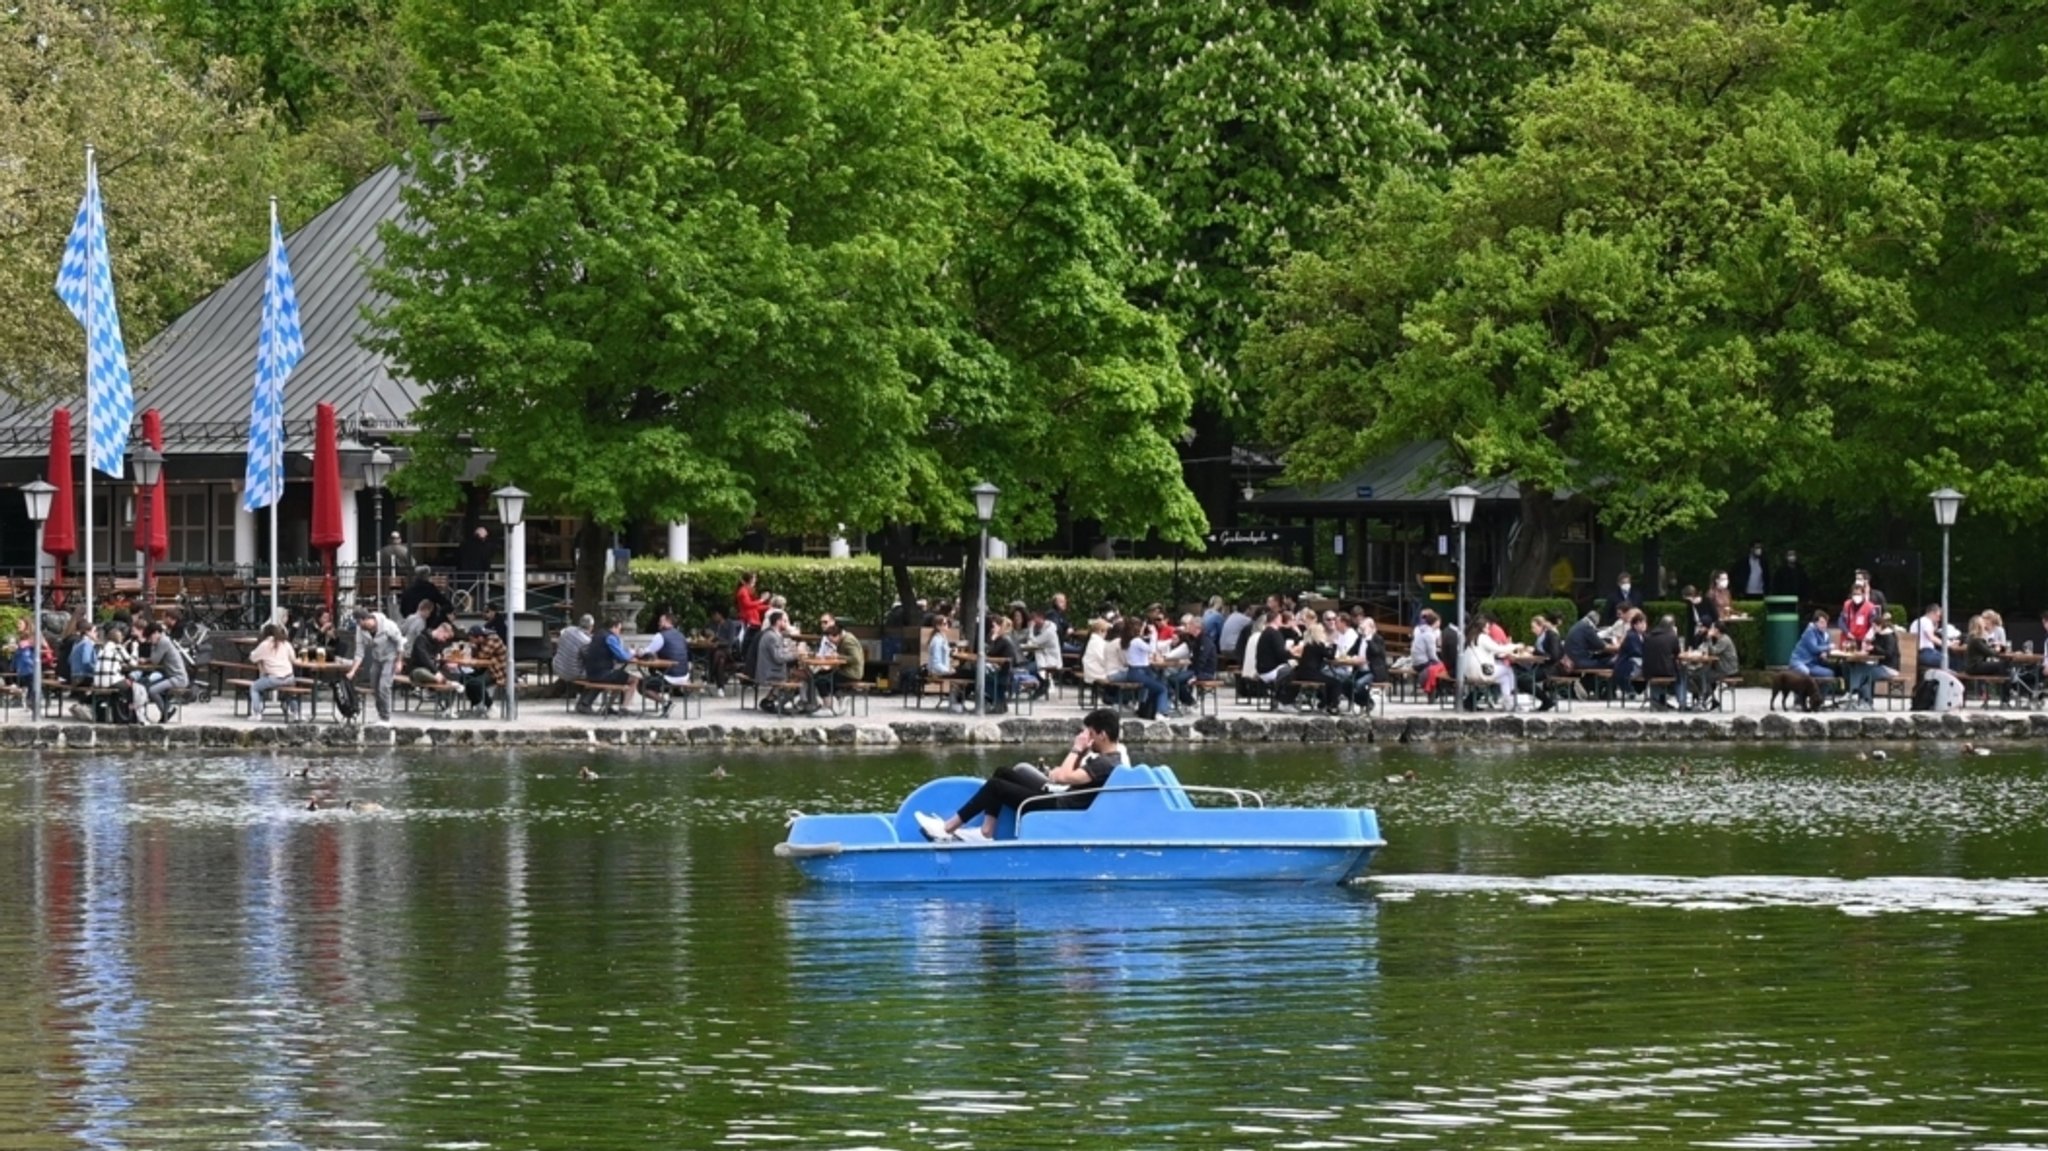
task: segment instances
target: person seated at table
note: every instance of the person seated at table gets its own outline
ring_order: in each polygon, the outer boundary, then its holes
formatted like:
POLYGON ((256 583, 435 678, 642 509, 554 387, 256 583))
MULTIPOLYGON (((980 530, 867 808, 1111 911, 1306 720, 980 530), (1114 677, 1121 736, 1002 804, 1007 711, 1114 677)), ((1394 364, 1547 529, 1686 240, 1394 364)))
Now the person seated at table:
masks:
POLYGON ((1497 693, 1497 700, 1503 710, 1513 712, 1518 706, 1516 684, 1511 657, 1515 651, 1495 621, 1482 612, 1473 616, 1472 637, 1460 651, 1467 698, 1458 705, 1465 710, 1473 710, 1489 691, 1497 693))
POLYGON ((1656 627, 1647 632, 1642 645, 1642 671, 1646 682, 1664 678, 1673 681, 1671 685, 1647 683, 1652 710, 1670 710, 1672 706, 1667 697, 1667 692, 1675 692, 1677 709, 1686 710, 1689 703, 1687 677, 1681 673, 1678 656, 1682 646, 1673 617, 1667 615, 1660 618, 1656 627))
POLYGON ((150 701, 156 705, 159 723, 168 723, 177 711, 167 698, 170 693, 186 691, 191 685, 191 669, 185 654, 160 623, 153 621, 144 627, 143 638, 148 647, 147 661, 151 667, 138 674, 150 701))
POLYGON ((1022 690, 1036 694, 1037 685, 1035 664, 1025 658, 1021 647, 1016 641, 1010 619, 1006 616, 990 616, 990 634, 986 649, 990 661, 987 673, 987 680, 992 712, 1006 712, 1008 699, 1013 691, 1022 690), (1020 676, 1026 681, 1022 689, 1017 685, 1020 676))
POLYGON ((95 697, 92 717, 95 721, 122 724, 140 723, 138 697, 145 700, 141 688, 130 679, 136 660, 127 642, 127 626, 111 620, 103 629, 103 641, 97 645, 92 686, 99 690, 95 697))
MULTIPOLYGON (((830 640, 834 654, 841 661, 837 666, 828 670, 833 681, 829 694, 835 699, 846 688, 865 681, 865 652, 863 641, 835 621, 830 626, 824 638, 830 640)), ((836 714, 836 703, 827 709, 836 714)))
POLYGON ((1328 633, 1320 619, 1309 613, 1300 639, 1288 650, 1293 662, 1288 678, 1300 711, 1319 710, 1334 716, 1339 710, 1338 703, 1344 687, 1331 664, 1334 652, 1328 633))
MULTIPOLYGON (((249 689, 249 705, 251 718, 260 718, 264 716, 269 697, 279 689, 296 685, 295 652, 283 627, 273 623, 263 627, 260 641, 250 653, 250 661, 257 669, 257 677, 249 689)), ((298 722, 301 717, 299 701, 289 695, 280 698, 287 721, 298 722)))
MULTIPOLYGON (((941 611, 932 613, 929 625, 930 633, 925 645, 919 671, 926 684, 948 678, 958 678, 952 650, 952 639, 948 633, 952 622, 947 613, 941 611)), ((956 711, 963 710, 957 697, 949 697, 949 705, 956 711)))
POLYGON ((498 634, 483 626, 472 626, 468 633, 468 654, 471 661, 482 666, 463 669, 463 685, 472 707, 480 712, 487 711, 496 696, 500 696, 506 688, 511 652, 498 634))
POLYGON ((1370 708, 1370 692, 1375 689, 1383 690, 1392 681, 1385 638, 1379 631, 1376 619, 1361 609, 1354 631, 1360 637, 1359 648, 1363 662, 1355 681, 1354 702, 1360 706, 1370 708))
POLYGON ((1440 618, 1433 609, 1424 608, 1417 615, 1410 637, 1409 666, 1414 675, 1416 688, 1427 698, 1434 700, 1437 687, 1445 672, 1441 654, 1440 618))
MULTIPOLYGON (((592 638, 594 619, 590 614, 583 614, 574 623, 564 627, 558 634, 555 651, 551 663, 551 670, 558 695, 565 697, 575 692, 574 681, 583 677, 583 655, 592 638)), ((410 640, 401 633, 399 642, 409 648, 410 640)))
POLYGON ((1944 625, 1941 604, 1930 603, 1908 629, 1916 645, 1918 666, 1921 675, 1944 666, 1944 654, 1950 631, 1944 625))
POLYGON ((807 682, 800 697, 783 685, 798 677, 794 673, 801 653, 797 642, 791 634, 787 612, 771 608, 765 615, 756 648, 753 675, 759 694, 761 709, 785 712, 802 705, 815 706, 807 682))
POLYGON ((1090 793, 1106 784, 1116 767, 1130 765, 1129 753, 1120 745, 1120 719, 1113 709, 1099 708, 1089 713, 1061 763, 1045 772, 1026 762, 998 769, 952 816, 943 820, 923 811, 913 815, 926 838, 941 842, 970 837, 960 831, 970 820, 981 819, 978 839, 994 839, 1002 809, 1016 810, 1020 819, 1037 810, 1085 810, 1095 797, 1090 793), (1028 800, 1054 794, 1051 784, 1066 789, 1058 798, 1022 807, 1028 800))
POLYGON ((308 653, 309 658, 318 658, 311 653, 330 650, 336 646, 337 634, 333 612, 322 605, 309 618, 302 620, 293 644, 299 651, 308 653))
POLYGON ((1871 635, 1868 649, 1874 661, 1867 666, 1867 673, 1858 686, 1859 695, 1866 708, 1874 708, 1875 687, 1878 682, 1898 677, 1901 673, 1901 651, 1900 634, 1889 609, 1880 609, 1871 635))
POLYGON ((1597 622, 1597 612, 1589 611, 1570 628, 1563 641, 1563 654, 1577 670, 1609 669, 1614 666, 1616 649, 1608 645, 1602 637, 1597 622))
POLYGON ((1058 630, 1041 610, 1031 611, 1021 643, 1022 652, 1035 668, 1035 696, 1042 699, 1063 668, 1063 653, 1061 637, 1058 630))
POLYGON ((1718 609, 1692 585, 1688 584, 1681 590, 1681 598, 1688 606, 1687 626, 1682 638, 1684 646, 1692 646, 1704 640, 1708 624, 1721 618, 1718 609))
POLYGON ((1522 669, 1529 691, 1538 701, 1537 712, 1554 711, 1556 704, 1555 694, 1551 682, 1563 659, 1563 643, 1554 623, 1546 613, 1537 612, 1531 618, 1532 643, 1531 648, 1536 660, 1522 669))
POLYGON ((400 595, 399 603, 401 616, 413 616, 423 603, 431 605, 428 617, 435 620, 453 613, 453 606, 444 592, 433 582, 431 566, 419 565, 414 569, 413 578, 400 595))
POLYGON ((1787 669, 1819 680, 1833 680, 1837 678, 1834 670, 1826 661, 1826 656, 1833 647, 1833 641, 1829 631, 1829 614, 1822 609, 1813 613, 1809 623, 1800 636, 1788 659, 1787 669))
POLYGON ((1631 610, 1623 619, 1624 629, 1614 661, 1612 683, 1617 696, 1625 702, 1632 697, 1634 681, 1641 672, 1648 624, 1647 616, 1639 610, 1631 610))
MULTIPOLYGON (((452 684, 461 687, 471 709, 481 706, 483 676, 468 674, 468 670, 450 662, 454 640, 453 624, 443 621, 416 637, 409 648, 406 668, 408 680, 417 687, 432 688, 452 684)), ((437 691, 435 695, 437 707, 446 707, 446 697, 437 691)))
MULTIPOLYGON (((1965 674, 1973 676, 2009 678, 2013 666, 2005 657, 2005 648, 1995 638, 1995 615, 1987 610, 1971 619, 1965 642, 1965 674)), ((2001 703, 2009 702, 2010 692, 2004 684, 2000 688, 2001 703)))
POLYGON ((1691 667, 1689 673, 1694 679, 1696 699, 1709 701, 1707 705, 1710 710, 1721 710, 1719 686, 1723 680, 1738 678, 1741 673, 1739 656, 1732 638, 1725 632, 1723 622, 1718 619, 1709 625, 1707 638, 1699 650, 1703 658, 1691 667))
POLYGON ((725 688, 736 668, 745 637, 745 628, 737 618, 729 618, 715 608, 710 614, 710 628, 713 644, 708 665, 713 689, 722 699, 725 688))
POLYGON ((1283 609, 1276 613, 1268 611, 1264 629, 1260 631, 1254 655, 1255 678, 1270 692, 1280 694, 1291 681, 1294 667, 1293 649, 1300 639, 1290 615, 1283 609))
POLYGON ((2011 651, 2011 646, 2002 623, 2002 618, 1995 610, 1987 609, 1981 613, 1985 626, 1986 638, 2000 655, 2011 651))
POLYGON ((1123 648, 1109 636, 1110 626, 1108 620, 1099 617, 1089 620, 1087 642, 1080 655, 1083 683, 1094 688, 1112 682, 1113 677, 1123 670, 1123 648))
POLYGON ((1142 692, 1138 713, 1140 718, 1155 718, 1171 714, 1172 706, 1166 685, 1153 666, 1155 647, 1154 630, 1133 615, 1123 620, 1120 641, 1124 666, 1121 672, 1112 677, 1112 681, 1136 685, 1142 692))
POLYGON ((1160 653, 1162 676, 1177 708, 1194 705, 1195 700, 1193 683, 1200 678, 1213 678, 1214 659, 1212 638, 1198 616, 1188 613, 1182 617, 1173 642, 1164 645, 1160 653), (1211 674, 1207 677, 1201 675, 1201 664, 1206 660, 1211 674), (1204 656, 1205 649, 1212 654, 1204 656))
MULTIPOLYGON (((607 622, 603 629, 593 637, 583 651, 583 665, 579 679, 592 684, 625 686, 624 703, 629 709, 638 701, 638 671, 630 666, 631 655, 622 639, 623 620, 614 619, 607 622)), ((583 714, 592 714, 601 691, 583 689, 575 705, 576 710, 583 714)))
POLYGON ((650 679, 643 677, 641 687, 650 694, 668 695, 669 689, 683 687, 689 683, 692 669, 688 640, 678 627, 673 612, 658 613, 656 632, 636 654, 637 658, 659 660, 669 664, 650 679))
MULTIPOLYGON (((101 638, 100 629, 86 620, 82 615, 74 620, 73 627, 80 629, 71 643, 61 670, 63 682, 69 686, 83 689, 92 687, 97 663, 97 648, 101 638)), ((89 721, 95 717, 82 703, 72 703, 70 710, 73 717, 89 721)), ((83 698, 77 694, 72 698, 83 698)))

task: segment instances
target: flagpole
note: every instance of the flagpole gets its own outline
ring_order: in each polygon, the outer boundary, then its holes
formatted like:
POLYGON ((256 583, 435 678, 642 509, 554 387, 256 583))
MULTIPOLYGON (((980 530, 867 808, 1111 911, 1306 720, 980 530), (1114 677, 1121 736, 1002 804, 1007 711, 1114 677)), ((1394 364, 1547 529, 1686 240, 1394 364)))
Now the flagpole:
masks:
MULTIPOLYGON (((94 515, 92 446, 94 441, 93 404, 91 400, 91 334, 88 326, 87 337, 85 462, 84 493, 85 514, 84 567, 84 617, 89 625, 96 622, 94 612, 94 515)), ((94 164, 94 146, 89 143, 85 147, 88 188, 95 183, 94 164)), ((87 275, 86 283, 87 315, 91 313, 93 277, 87 275)))

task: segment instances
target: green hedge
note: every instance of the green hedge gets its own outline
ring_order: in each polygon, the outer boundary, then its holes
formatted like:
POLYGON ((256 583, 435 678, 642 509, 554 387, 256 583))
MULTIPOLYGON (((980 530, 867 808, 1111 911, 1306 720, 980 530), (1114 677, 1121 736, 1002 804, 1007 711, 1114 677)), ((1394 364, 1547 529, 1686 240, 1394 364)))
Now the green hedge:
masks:
POLYGON ((1483 600, 1478 606, 1480 611, 1499 621, 1513 643, 1526 643, 1531 639, 1530 620, 1539 612, 1546 614, 1563 630, 1568 630, 1580 615, 1571 600, 1564 598, 1493 597, 1483 600))
MULTIPOLYGON (((651 613, 670 608, 680 611, 684 628, 702 626, 713 608, 730 612, 740 572, 758 571, 762 593, 784 595, 802 620, 827 611, 850 623, 875 625, 894 599, 893 575, 874 557, 836 560, 803 557, 734 555, 685 564, 662 560, 634 560, 631 570, 651 613)), ((1036 606, 1046 603, 1055 590, 1067 593, 1072 614, 1085 614, 1101 601, 1111 599, 1127 610, 1153 602, 1172 603, 1175 589, 1175 564, 1169 560, 1031 560, 998 560, 989 565, 988 583, 991 606, 1018 600, 1036 606)), ((1312 578, 1306 569, 1268 562, 1220 560, 1181 561, 1178 584, 1182 600, 1189 603, 1218 593, 1234 599, 1301 590, 1312 578)), ((928 602, 958 598, 961 576, 957 568, 912 567, 913 589, 928 602)))
POLYGON ((30 609, 25 606, 11 606, 0 606, 0 641, 10 645, 8 649, 10 655, 18 621, 30 616, 30 609))

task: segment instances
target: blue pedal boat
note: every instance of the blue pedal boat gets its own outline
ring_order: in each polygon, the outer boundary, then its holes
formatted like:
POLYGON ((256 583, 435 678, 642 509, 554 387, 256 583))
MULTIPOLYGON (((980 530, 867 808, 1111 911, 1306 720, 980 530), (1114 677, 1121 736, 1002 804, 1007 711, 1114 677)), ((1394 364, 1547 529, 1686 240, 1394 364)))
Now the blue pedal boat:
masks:
POLYGON ((1168 766, 1117 767, 1085 810, 1061 810, 1048 799, 1028 802, 1021 814, 1004 811, 993 841, 929 842, 914 820, 918 811, 951 814, 976 792, 982 780, 950 776, 925 783, 911 793, 892 816, 878 813, 797 815, 776 852, 813 880, 828 883, 928 884, 1020 881, 1182 883, 1278 882, 1336 885, 1363 875, 1375 851, 1383 846, 1374 810, 1364 808, 1266 809, 1259 794, 1244 789, 1183 786, 1168 766))

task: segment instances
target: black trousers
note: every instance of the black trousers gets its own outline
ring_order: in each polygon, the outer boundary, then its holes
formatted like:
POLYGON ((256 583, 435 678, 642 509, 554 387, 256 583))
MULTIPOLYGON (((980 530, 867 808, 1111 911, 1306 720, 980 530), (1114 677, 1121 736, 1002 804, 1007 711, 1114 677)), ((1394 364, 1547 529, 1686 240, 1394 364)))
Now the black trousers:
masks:
POLYGON ((999 813, 1002 808, 1016 809, 1028 799, 1049 794, 1045 781, 1035 768, 1024 765, 1013 765, 997 769, 975 794, 958 810, 957 816, 963 824, 984 816, 999 813))

